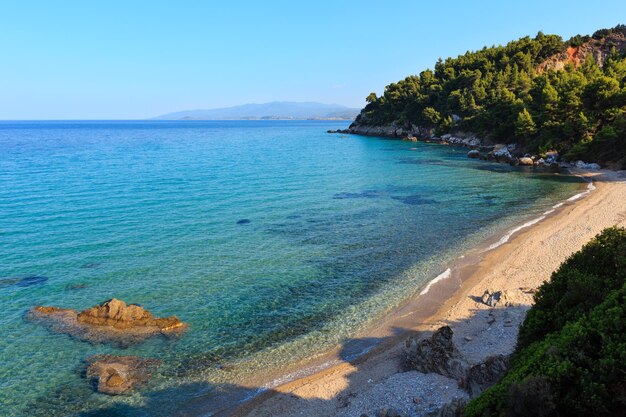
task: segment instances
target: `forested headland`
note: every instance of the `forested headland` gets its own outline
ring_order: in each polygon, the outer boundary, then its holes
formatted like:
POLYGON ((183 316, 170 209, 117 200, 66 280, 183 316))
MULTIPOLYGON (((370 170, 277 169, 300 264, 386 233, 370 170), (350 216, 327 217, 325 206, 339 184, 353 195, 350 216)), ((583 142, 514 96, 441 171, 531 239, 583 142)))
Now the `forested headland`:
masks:
POLYGON ((540 32, 534 38, 525 37, 502 46, 488 47, 453 58, 438 60, 433 69, 428 69, 387 86, 381 96, 371 93, 367 98, 367 104, 351 127, 393 125, 430 129, 437 135, 458 132, 470 132, 494 143, 517 143, 527 151, 538 153, 555 150, 569 160, 580 159, 608 164, 616 168, 626 168, 626 25, 619 25, 611 29, 598 30, 591 36, 578 35, 566 40, 557 35, 547 35, 540 32))

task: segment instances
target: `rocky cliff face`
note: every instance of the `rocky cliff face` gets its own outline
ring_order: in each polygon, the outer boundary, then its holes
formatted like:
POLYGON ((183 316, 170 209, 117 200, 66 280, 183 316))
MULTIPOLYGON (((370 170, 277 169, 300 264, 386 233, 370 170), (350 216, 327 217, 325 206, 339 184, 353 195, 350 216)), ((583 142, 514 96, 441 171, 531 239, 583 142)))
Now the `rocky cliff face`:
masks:
POLYGON ((571 63, 576 67, 580 66, 590 55, 601 68, 613 49, 619 53, 626 51, 626 39, 622 33, 614 33, 602 39, 592 39, 575 48, 571 46, 561 53, 553 55, 537 67, 537 72, 540 73, 550 70, 563 70, 567 64, 571 63))

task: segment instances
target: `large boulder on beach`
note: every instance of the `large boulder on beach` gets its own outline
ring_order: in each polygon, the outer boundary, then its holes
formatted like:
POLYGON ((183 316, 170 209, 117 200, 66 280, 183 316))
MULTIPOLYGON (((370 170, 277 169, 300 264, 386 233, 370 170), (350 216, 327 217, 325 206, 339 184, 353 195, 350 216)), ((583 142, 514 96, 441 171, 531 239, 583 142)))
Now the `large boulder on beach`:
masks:
POLYGON ((465 382, 466 389, 472 398, 478 395, 487 388, 498 382, 505 374, 509 367, 509 360, 508 356, 502 355, 495 355, 489 357, 483 362, 471 367, 468 371, 465 382))
POLYGON ((491 289, 486 289, 481 298, 481 301, 485 304, 491 307, 496 307, 499 305, 503 305, 505 306, 509 304, 509 299, 507 291, 495 291, 491 289))
POLYGON ((136 304, 127 304, 120 300, 112 299, 80 312, 72 309, 44 306, 36 306, 27 313, 27 319, 45 325, 53 332, 67 334, 77 339, 95 343, 110 343, 124 347, 141 342, 150 337, 158 335, 171 336, 179 336, 188 326, 175 316, 164 318, 156 318, 148 311, 136 304))
POLYGON ((88 366, 86 372, 86 376, 90 381, 98 392, 112 395, 127 394, 135 388, 147 382, 160 363, 158 359, 143 358, 132 356, 96 355, 86 359, 88 366))
POLYGON ((425 373, 435 373, 461 381, 465 379, 468 364, 454 344, 452 339, 453 333, 452 329, 448 326, 443 326, 436 331, 430 338, 419 341, 413 338, 406 340, 405 361, 405 367, 409 370, 415 370, 425 373))

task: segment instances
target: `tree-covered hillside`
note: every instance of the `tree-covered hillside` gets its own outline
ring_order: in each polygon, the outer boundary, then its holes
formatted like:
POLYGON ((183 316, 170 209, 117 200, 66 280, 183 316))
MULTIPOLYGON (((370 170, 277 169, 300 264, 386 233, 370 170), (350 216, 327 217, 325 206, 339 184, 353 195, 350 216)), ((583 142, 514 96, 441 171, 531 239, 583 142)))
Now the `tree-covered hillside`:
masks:
POLYGON ((387 86, 383 95, 378 97, 372 92, 367 98, 367 104, 355 121, 355 125, 379 126, 393 123, 432 128, 439 134, 457 131, 471 132, 500 143, 520 143, 530 151, 558 150, 567 157, 626 164, 626 25, 619 25, 614 28, 599 30, 591 36, 576 36, 567 41, 556 35, 537 34, 534 38, 525 37, 502 46, 489 47, 454 58, 437 61, 433 71, 429 69, 387 86))

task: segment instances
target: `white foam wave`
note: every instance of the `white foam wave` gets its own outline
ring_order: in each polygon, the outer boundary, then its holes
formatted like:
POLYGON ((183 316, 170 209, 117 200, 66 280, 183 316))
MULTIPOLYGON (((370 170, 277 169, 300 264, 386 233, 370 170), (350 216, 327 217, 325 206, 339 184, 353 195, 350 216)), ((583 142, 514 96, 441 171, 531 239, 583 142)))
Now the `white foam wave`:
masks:
POLYGON ((588 194, 588 191, 587 191, 580 193, 573 196, 566 200, 569 201, 574 201, 582 197, 587 194, 588 194))
POLYGON ((531 226, 535 224, 544 219, 545 219, 545 215, 544 215, 527 222, 511 230, 506 234, 499 240, 488 247, 487 250, 492 250, 500 246, 509 241, 509 240, 513 234, 523 229, 531 226))
MULTIPOLYGON (((506 234, 499 240, 488 247, 486 251, 492 250, 508 242, 512 235, 519 231, 523 229, 531 226, 546 218, 545 217, 549 214, 553 213, 557 209, 561 207, 565 204, 563 201, 552 206, 552 209, 546 211, 541 216, 511 230, 506 234)), ((573 196, 565 201, 573 201, 587 195, 596 188, 593 182, 589 182, 587 186, 587 190, 583 192, 577 194, 573 196)))
POLYGON ((583 192, 577 194, 569 198, 567 201, 574 201, 587 195, 592 191, 596 189, 595 184, 594 186, 593 182, 589 182, 587 186, 587 190, 583 192))
POLYGON ((427 293, 430 289, 432 285, 442 280, 449 278, 451 275, 451 269, 449 268, 429 282, 427 286, 420 292, 420 295, 423 295, 427 293))

